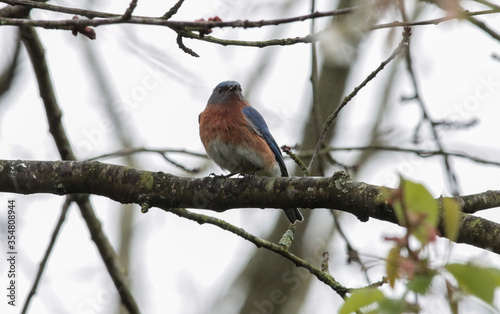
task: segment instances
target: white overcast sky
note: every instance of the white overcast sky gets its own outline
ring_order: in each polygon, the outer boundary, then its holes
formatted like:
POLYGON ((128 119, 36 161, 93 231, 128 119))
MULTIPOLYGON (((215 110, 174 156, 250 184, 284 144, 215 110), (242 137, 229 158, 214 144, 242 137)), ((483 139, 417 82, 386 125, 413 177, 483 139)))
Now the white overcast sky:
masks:
MULTIPOLYGON (((240 81, 246 95, 246 86, 260 58, 266 53, 272 59, 247 99, 263 114, 277 142, 291 146, 299 142, 310 103, 310 46, 303 44, 287 47, 254 48, 228 47, 190 40, 183 42, 201 56, 195 59, 181 51, 175 42, 176 34, 170 30, 154 26, 117 25, 98 27, 95 41, 63 31, 39 29, 59 103, 64 113, 64 125, 78 157, 82 159, 113 151, 120 147, 115 127, 108 117, 84 49, 94 50, 110 84, 115 104, 135 146, 179 148, 204 152, 198 136, 198 118, 215 84, 228 79, 240 81)), ((254 246, 233 235, 209 226, 202 226, 153 208, 147 215, 137 215, 134 224, 135 235, 130 273, 136 298, 143 313, 202 313, 204 308, 210 308, 221 290, 225 289, 253 251, 254 246)), ((446 149, 466 152, 488 160, 499 161, 500 62, 491 58, 491 53, 500 53, 499 43, 468 23, 452 21, 435 26, 414 27, 412 41, 412 55, 422 94, 434 118, 480 119, 479 125, 472 129, 442 133, 446 149)), ((31 308, 31 313, 109 313, 114 308, 117 294, 76 207, 72 206, 31 308)), ((13 91, 0 100, 0 159, 57 160, 59 156, 51 137, 31 65, 24 51, 13 91)), ((6 306, 5 297, 0 297, 0 313, 17 313, 29 290, 64 200, 59 196, 1 194, 0 213, 4 213, 8 199, 16 199, 19 255, 18 306, 15 311, 6 306)), ((450 195, 440 158, 420 159, 404 154, 380 154, 357 179, 373 184, 395 186, 398 173, 425 184, 434 196, 450 195)), ((358 94, 340 116, 336 146, 360 146, 366 144, 366 127, 373 117, 386 78, 394 63, 358 94)), ((174 19, 190 21, 217 16, 226 21, 241 19, 257 20, 283 17, 275 7, 283 1, 217 1, 187 0, 174 19)), ((401 66, 398 75, 399 90, 388 99, 394 108, 386 119, 393 145, 408 147, 420 113, 415 103, 399 104, 399 97, 413 94, 406 72, 401 66)), ((352 90, 389 55, 400 40, 401 29, 392 34, 387 30, 373 31, 359 47, 360 57, 348 81, 348 91, 352 90)), ((384 258, 389 247, 382 236, 401 234, 401 230, 382 222, 359 223, 353 216, 345 215, 342 220, 353 243, 362 254, 384 258)), ((462 195, 500 189, 500 168, 476 164, 462 159, 453 159, 452 164, 457 171, 462 195)), ((211 213, 260 236, 265 236, 275 219, 283 219, 278 211, 233 210, 222 214, 211 213)), ((280 28, 269 27, 255 30, 215 29, 212 36, 253 40, 307 35, 311 24, 303 22, 280 28)), ((363 286, 363 279, 356 266, 345 266, 345 246, 334 240, 330 252, 333 276, 347 287, 363 286)), ((303 305, 303 313, 322 313, 338 309, 342 300, 322 283, 316 282, 303 305)), ((118 216, 121 206, 102 197, 92 197, 92 202, 108 236, 115 248, 119 242, 118 216)), ((493 254, 464 245, 453 245, 452 259, 464 262, 473 259, 483 264, 500 267, 500 259, 493 254)), ((136 157, 142 169, 188 175, 155 155, 141 154, 136 157)), ((161 16, 175 1, 156 3, 139 0, 135 15, 161 16)), ((180 155, 170 156, 190 167, 204 166, 203 176, 221 170, 211 162, 180 155)), ((128 5, 127 1, 95 4, 95 10, 123 12, 128 5)), ((12 51, 13 28, 1 26, 2 51, 12 51)), ((310 1, 298 1, 284 16, 308 14, 310 1)), ((432 299, 426 303, 428 313, 447 311, 442 300, 432 299)), ((500 32, 500 19, 495 15, 490 17, 477 17, 500 32)), ((445 258, 446 241, 439 241, 433 254, 438 260, 445 258)), ((312 219, 321 227, 330 214, 320 208, 312 219)), ((71 16, 35 11, 31 17, 57 19, 71 16)), ((477 214, 500 223, 496 208, 477 214)), ((6 285, 6 263, 0 263, 0 288, 6 285)), ((443 16, 439 9, 429 9, 420 19, 443 16)), ((329 1, 318 1, 318 10, 330 10, 336 7, 329 1)), ((373 280, 379 280, 384 270, 379 266, 370 273, 373 280)), ((57 1, 52 4, 81 7, 79 1, 57 1)), ((424 132, 424 148, 433 148, 429 132, 424 132)), ((483 314, 489 310, 472 302, 466 305, 483 314)), ((337 154, 338 158, 348 165, 353 154, 337 154)), ((318 20, 318 30, 325 26, 327 19, 318 20)), ((465 2, 471 10, 484 7, 465 2)), ((387 23, 399 17, 392 15, 382 20, 387 23)), ((7 217, 1 215, 2 233, 7 217)), ((122 159, 112 159, 105 162, 122 163, 122 159)), ((227 300, 237 305, 241 300, 227 300)))

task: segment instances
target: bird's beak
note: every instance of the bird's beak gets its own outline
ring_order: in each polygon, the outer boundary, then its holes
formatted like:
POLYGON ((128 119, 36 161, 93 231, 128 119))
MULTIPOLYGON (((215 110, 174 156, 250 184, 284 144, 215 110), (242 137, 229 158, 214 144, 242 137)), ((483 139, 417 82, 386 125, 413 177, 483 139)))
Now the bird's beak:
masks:
POLYGON ((235 84, 234 84, 230 86, 229 91, 233 91, 237 90, 237 87, 239 87, 235 84))

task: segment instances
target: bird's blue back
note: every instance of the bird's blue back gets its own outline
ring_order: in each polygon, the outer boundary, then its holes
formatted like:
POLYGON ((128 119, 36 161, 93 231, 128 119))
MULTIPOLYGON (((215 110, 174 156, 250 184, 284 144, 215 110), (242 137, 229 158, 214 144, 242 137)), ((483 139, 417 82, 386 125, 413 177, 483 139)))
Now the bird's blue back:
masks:
POLYGON ((263 138, 274 154, 275 158, 279 165, 281 172, 282 176, 287 177, 288 173, 281 153, 278 145, 271 134, 267 125, 264 119, 260 113, 254 108, 250 106, 247 106, 242 109, 242 111, 246 118, 249 123, 257 134, 263 138))

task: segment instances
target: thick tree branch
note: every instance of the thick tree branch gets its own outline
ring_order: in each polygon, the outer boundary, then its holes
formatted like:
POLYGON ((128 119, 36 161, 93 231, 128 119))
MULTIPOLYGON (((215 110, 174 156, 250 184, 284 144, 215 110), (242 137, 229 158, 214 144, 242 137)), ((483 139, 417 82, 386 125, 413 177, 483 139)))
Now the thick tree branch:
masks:
MULTIPOLYGON (((0 191, 24 194, 49 193, 60 195, 82 193, 101 195, 121 203, 138 203, 144 208, 157 207, 164 209, 183 207, 205 209, 222 212, 232 208, 287 208, 292 206, 306 208, 329 208, 349 212, 362 221, 367 221, 370 217, 390 222, 397 223, 392 206, 380 201, 380 187, 360 182, 351 181, 345 173, 339 171, 329 178, 296 177, 285 178, 252 177, 229 179, 218 177, 194 178, 183 178, 160 172, 153 172, 97 162, 53 161, 16 161, 0 160, 0 191)), ((500 225, 482 218, 464 214, 458 242, 470 244, 485 249, 489 249, 500 254, 500 239, 493 230, 500 232, 500 225)), ((500 207, 500 191, 488 191, 481 194, 457 197, 465 213, 496 207, 500 207)))

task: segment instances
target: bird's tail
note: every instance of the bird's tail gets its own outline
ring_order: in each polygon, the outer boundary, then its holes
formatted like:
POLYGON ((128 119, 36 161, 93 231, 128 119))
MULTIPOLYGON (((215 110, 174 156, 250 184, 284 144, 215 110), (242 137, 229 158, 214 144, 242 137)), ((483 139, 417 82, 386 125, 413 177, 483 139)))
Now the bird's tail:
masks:
POLYGON ((302 222, 304 219, 299 209, 297 208, 288 208, 283 210, 287 218, 290 222, 291 224, 295 224, 297 221, 302 222))

